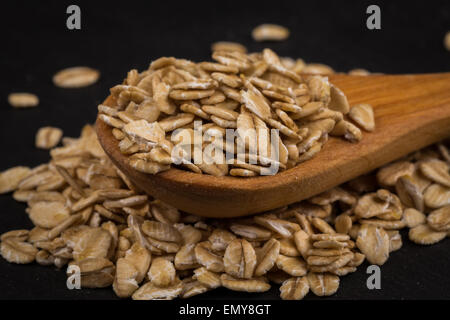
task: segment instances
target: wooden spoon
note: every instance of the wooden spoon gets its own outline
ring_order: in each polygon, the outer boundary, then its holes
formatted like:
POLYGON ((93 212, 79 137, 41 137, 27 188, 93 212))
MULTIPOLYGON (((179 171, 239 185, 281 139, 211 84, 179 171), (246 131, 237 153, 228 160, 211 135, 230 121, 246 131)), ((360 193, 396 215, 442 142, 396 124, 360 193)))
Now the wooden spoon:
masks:
MULTIPOLYGON (((370 171, 414 151, 450 136, 450 72, 440 74, 351 76, 339 74, 330 76, 330 80, 346 94, 350 104, 367 103, 373 105, 377 127, 373 133, 364 132, 362 140, 358 143, 351 143, 340 138, 331 137, 316 157, 293 168, 272 176, 262 176, 250 178, 241 178, 229 176, 219 177, 203 174, 198 174, 174 168, 156 175, 144 174, 133 169, 126 163, 126 157, 119 152, 117 140, 112 136, 111 128, 98 118, 96 125, 99 140, 105 151, 115 164, 138 186, 151 195, 187 212, 207 217, 225 218, 249 215, 283 206, 308 198, 370 171)), ((108 105, 114 104, 114 98, 108 97, 104 103, 108 105)))

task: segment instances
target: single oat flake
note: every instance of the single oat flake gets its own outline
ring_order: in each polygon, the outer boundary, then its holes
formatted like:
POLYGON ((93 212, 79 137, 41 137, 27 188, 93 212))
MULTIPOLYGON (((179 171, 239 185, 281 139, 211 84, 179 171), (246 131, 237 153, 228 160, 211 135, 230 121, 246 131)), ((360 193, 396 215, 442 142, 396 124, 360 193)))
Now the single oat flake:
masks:
POLYGON ((42 149, 50 149, 56 146, 62 138, 63 132, 61 129, 53 127, 43 127, 38 130, 38 131, 36 135, 35 142, 36 147, 42 149))

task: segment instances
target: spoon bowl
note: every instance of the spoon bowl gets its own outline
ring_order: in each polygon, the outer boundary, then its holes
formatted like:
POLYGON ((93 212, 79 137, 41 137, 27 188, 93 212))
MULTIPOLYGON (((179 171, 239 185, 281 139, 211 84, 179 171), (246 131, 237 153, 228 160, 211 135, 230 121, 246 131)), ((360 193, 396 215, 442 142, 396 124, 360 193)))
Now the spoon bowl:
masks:
MULTIPOLYGON (((345 93, 351 106, 360 103, 370 103, 374 110, 376 127, 374 132, 364 132, 362 140, 357 143, 351 143, 340 138, 331 137, 322 150, 312 159, 272 176, 263 176, 243 178, 229 176, 217 177, 205 174, 198 174, 175 168, 153 175, 138 172, 127 163, 127 157, 120 152, 117 141, 112 134, 112 128, 98 118, 96 122, 96 129, 100 143, 115 165, 121 170, 139 187, 152 196, 168 203, 186 212, 206 217, 225 218, 244 216, 273 209, 308 198, 373 170, 400 157, 450 136, 450 72, 437 74, 352 76, 339 74, 330 76, 330 81, 345 93)), ((111 106, 116 102, 110 95, 103 104, 111 106)))

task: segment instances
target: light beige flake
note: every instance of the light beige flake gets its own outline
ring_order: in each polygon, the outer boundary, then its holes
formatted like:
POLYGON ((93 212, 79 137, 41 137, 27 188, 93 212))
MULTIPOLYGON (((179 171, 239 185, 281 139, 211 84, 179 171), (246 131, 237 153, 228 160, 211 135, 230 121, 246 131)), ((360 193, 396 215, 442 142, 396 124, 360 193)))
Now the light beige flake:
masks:
MULTIPOLYGON (((353 258, 354 254, 351 252, 345 252, 345 253, 338 257, 338 259, 328 264, 322 265, 309 265, 309 270, 313 272, 320 273, 327 272, 331 272, 347 265, 353 258)), ((323 259, 325 260, 327 259, 323 257, 319 259, 323 259)))
POLYGON ((331 189, 320 194, 309 199, 307 200, 310 202, 319 205, 327 205, 334 202, 339 201, 349 205, 353 205, 356 203, 356 199, 354 195, 340 187, 336 187, 332 189, 331 189))
POLYGON ((240 52, 236 51, 216 51, 212 53, 212 58, 222 64, 233 67, 237 67, 240 71, 245 71, 251 68, 251 66, 250 59, 244 54, 240 52))
POLYGON ((8 95, 8 102, 12 107, 17 108, 25 108, 36 107, 39 103, 39 98, 35 94, 27 93, 12 93, 8 95))
POLYGON ((342 214, 338 216, 337 216, 335 220, 335 228, 338 233, 347 234, 349 233, 352 227, 352 220, 349 215, 342 214))
POLYGON ((271 238, 272 233, 268 230, 258 226, 249 225, 243 224, 234 223, 230 226, 230 230, 237 235, 238 235, 248 240, 267 240, 271 238))
POLYGON ((167 287, 161 288, 155 285, 151 282, 147 282, 136 291, 132 296, 132 300, 171 300, 179 296, 183 289, 183 283, 179 280, 173 282, 174 283, 167 287))
MULTIPOLYGON (((212 249, 216 251, 223 251, 227 249, 229 247, 230 243, 236 240, 236 236, 232 233, 224 229, 218 228, 214 229, 210 236, 209 235, 208 240, 211 244, 212 249)), ((245 245, 247 248, 247 243, 245 245)))
POLYGON ((133 264, 137 271, 137 275, 136 275, 135 279, 139 284, 143 280, 146 275, 150 265, 152 257, 150 252, 138 242, 136 242, 125 252, 125 259, 129 262, 133 264))
POLYGON ((256 216, 252 219, 258 224, 264 227, 277 233, 281 236, 287 238, 291 238, 296 231, 300 230, 300 226, 296 223, 285 220, 263 216, 256 216))
POLYGON ((131 262, 124 258, 119 258, 116 263, 116 273, 113 285, 113 289, 117 296, 121 298, 127 298, 131 296, 139 287, 138 282, 137 284, 136 278, 138 274, 137 270, 131 262))
POLYGON ((280 297, 284 300, 300 300, 304 298, 308 293, 310 288, 309 283, 307 277, 294 277, 284 281, 280 287, 280 297))
MULTIPOLYGON (((186 225, 181 223, 173 225, 175 226, 173 227, 178 230, 179 234, 180 233, 183 240, 183 244, 195 244, 201 241, 203 235, 202 235, 201 231, 194 227, 190 225, 186 225)), ((212 243, 214 249, 214 244, 212 241, 212 243)))
POLYGON ((295 277, 299 277, 303 276, 307 274, 307 265, 303 259, 299 257, 288 257, 280 254, 277 259, 276 264, 278 268, 284 271, 288 274, 295 277))
POLYGON ((297 248, 295 242, 293 238, 281 238, 280 240, 279 238, 280 246, 280 254, 282 254, 288 256, 295 257, 300 256, 300 253, 297 248))
POLYGON ((182 239, 181 235, 178 230, 171 226, 171 225, 155 221, 146 220, 142 225, 142 231, 148 236, 161 241, 166 241, 180 243, 182 239))
POLYGON ((424 176, 442 185, 450 188, 450 168, 449 164, 443 161, 436 159, 430 159, 432 160, 425 161, 420 163, 419 167, 424 176))
POLYGON ((362 134, 359 128, 356 127, 356 126, 349 122, 345 120, 339 120, 341 121, 337 122, 334 128, 330 133, 331 135, 340 136, 344 136, 344 138, 352 142, 356 142, 361 140, 362 138, 362 134))
POLYGON ((129 165, 135 169, 139 171, 144 173, 153 174, 153 175, 163 171, 169 170, 171 166, 165 165, 163 165, 156 162, 148 162, 144 160, 140 159, 134 159, 129 159, 129 165))
MULTIPOLYGON (((443 186, 439 184, 432 184, 425 190, 424 195, 424 201, 427 206, 431 208, 439 208, 443 206, 450 205, 450 188, 443 186)), ((1 175, 0 178, 1 180, 1 175)))
POLYGON ((236 239, 229 243, 225 251, 224 258, 224 262, 225 272, 236 278, 243 278, 248 279, 252 278, 256 265, 256 256, 255 251, 251 244, 244 239, 236 239))
POLYGON ((223 286, 228 289, 235 291, 254 292, 264 292, 270 290, 270 284, 263 280, 259 279, 237 279, 230 276, 226 274, 222 274, 220 278, 223 286))
POLYGON ((400 232, 397 230, 389 230, 387 231, 386 231, 389 237, 390 242, 389 251, 392 252, 398 250, 402 247, 402 238, 400 232))
POLYGON ((206 120, 210 119, 210 116, 199 107, 193 104, 192 104, 185 103, 180 106, 180 110, 184 112, 193 114, 201 118, 206 120))
POLYGON ((148 277, 151 282, 156 286, 160 287, 164 287, 168 286, 175 280, 176 272, 175 267, 174 269, 173 263, 164 258, 158 257, 153 260, 148 273, 148 277))
MULTIPOLYGON (((315 266, 325 266, 330 264, 334 262, 339 259, 339 256, 320 256, 310 255, 307 259, 307 261, 308 265, 315 266)), ((313 249, 316 250, 322 250, 327 251, 331 251, 334 249, 313 249)), ((339 251, 341 250, 337 250, 335 251, 339 251)))
POLYGON ((261 276, 267 273, 275 264, 277 260, 279 254, 280 248, 280 243, 276 239, 272 238, 264 244, 260 251, 258 251, 257 258, 257 266, 254 273, 255 276, 261 276))
POLYGON ((7 193, 15 190, 19 186, 20 182, 26 178, 30 173, 30 168, 22 166, 17 166, 4 171, 0 173, 0 194, 7 193))
POLYGON ((100 228, 88 228, 80 233, 80 237, 76 240, 73 246, 73 258, 77 261, 82 260, 88 258, 107 258, 112 239, 111 235, 107 231, 100 228))
POLYGON ((159 125, 159 124, 154 122, 149 124, 146 120, 140 120, 138 121, 134 121, 129 123, 125 125, 123 129, 125 133, 134 138, 140 141, 150 143, 148 144, 154 145, 159 142, 163 139, 165 134, 163 129, 159 125))
POLYGON ((55 257, 53 256, 48 252, 44 250, 40 250, 36 255, 35 259, 36 261, 39 265, 48 266, 54 265, 55 261, 55 257))
POLYGON ((224 41, 220 41, 212 44, 211 49, 213 52, 216 51, 237 51, 242 53, 246 53, 247 51, 246 47, 239 43, 233 42, 224 41))
POLYGON ((63 132, 61 129, 53 127, 43 127, 38 130, 35 140, 35 145, 37 148, 46 149, 50 149, 56 146, 62 138, 63 132))
POLYGON ((219 72, 230 73, 235 74, 239 72, 239 70, 237 67, 210 62, 202 62, 198 65, 204 70, 210 72, 219 72))
POLYGON ((162 251, 168 253, 175 253, 180 250, 180 245, 176 243, 172 242, 156 240, 156 239, 150 237, 146 237, 147 241, 150 245, 151 249, 155 249, 156 248, 157 250, 151 252, 158 253, 162 251))
POLYGON ((310 237, 308 233, 307 233, 303 230, 298 230, 294 235, 294 240, 297 247, 297 248, 303 257, 306 258, 311 247, 310 237))
POLYGON ((346 114, 350 111, 350 107, 347 99, 344 93, 337 87, 331 84, 330 89, 330 102, 328 106, 329 109, 341 112, 342 114, 346 114))
POLYGON ((203 267, 197 269, 195 269, 193 278, 197 280, 206 286, 211 289, 217 288, 221 286, 221 283, 220 274, 212 272, 203 267))
POLYGON ((158 109, 162 112, 170 115, 174 114, 176 110, 176 106, 169 98, 170 86, 161 81, 158 77, 154 76, 152 82, 152 89, 154 93, 153 98, 158 109))
POLYGON ((444 42, 444 47, 448 50, 446 51, 450 51, 450 31, 448 31, 445 36, 444 39, 443 44, 444 42))
POLYGON ((329 75, 335 73, 333 69, 329 66, 324 64, 318 63, 308 63, 307 65, 302 68, 301 72, 307 74, 308 74, 329 75))
POLYGON ((255 88, 251 89, 253 90, 241 91, 241 95, 244 103, 249 110, 259 117, 263 119, 267 119, 271 117, 270 108, 268 104, 264 99, 261 93, 255 88))
POLYGON ((413 228, 422 224, 426 223, 426 216, 421 212, 413 208, 408 208, 404 210, 403 214, 403 218, 408 228, 413 228))
POLYGON ((38 250, 31 244, 13 239, 4 239, 0 244, 0 253, 2 257, 6 260, 11 263, 21 264, 25 264, 30 263, 34 261, 38 250))
POLYGON ((179 222, 180 218, 180 212, 174 207, 166 203, 159 200, 156 200, 151 203, 151 213, 154 219, 160 222, 168 224, 171 224, 179 222))
POLYGON ((339 277, 328 273, 316 273, 310 272, 306 277, 308 281, 310 288, 313 293, 318 296, 330 296, 337 292, 339 285, 339 277))
POLYGON ((252 36, 254 40, 259 42, 262 41, 281 41, 286 40, 289 36, 289 30, 285 27, 279 25, 273 24, 263 24, 254 28, 252 32, 252 36))
POLYGON ((350 118, 352 120, 358 125, 365 130, 370 132, 375 130, 375 122, 374 113, 372 108, 371 105, 367 104, 359 104, 352 107, 348 115, 350 118))
POLYGON ((209 289, 207 286, 198 281, 194 280, 191 278, 185 278, 182 280, 183 284, 183 289, 181 294, 180 295, 181 298, 187 298, 207 292, 209 289))
POLYGON ((376 193, 368 193, 361 197, 358 201, 354 210, 355 214, 363 218, 368 218, 376 216, 387 213, 389 210, 390 203, 386 201, 381 200, 376 193))
POLYGON ((224 272, 224 265, 223 258, 217 254, 212 251, 211 244, 208 242, 202 242, 197 244, 195 248, 195 252, 196 260, 202 265, 206 267, 209 271, 216 272, 224 272))
POLYGON ((329 234, 333 234, 337 233, 335 231, 327 222, 320 218, 316 217, 312 217, 311 221, 313 226, 322 233, 329 234))
POLYGON ((254 171, 251 170, 234 168, 229 171, 229 173, 231 176, 244 177, 251 177, 256 176, 259 174, 254 171))
POLYGON ((380 184, 386 186, 395 186, 398 178, 402 176, 409 175, 411 176, 415 170, 415 167, 413 163, 405 161, 399 161, 390 164, 378 170, 377 175, 377 179, 380 184))
POLYGON ((3 241, 7 239, 13 239, 19 241, 25 241, 28 239, 29 231, 24 229, 20 230, 14 230, 4 233, 0 236, 0 241, 3 241))
POLYGON ((450 205, 449 205, 433 211, 427 216, 427 219, 428 225, 437 231, 450 231, 450 205))
POLYGON ((373 264, 381 265, 385 263, 389 257, 389 252, 390 242, 389 237, 385 230, 381 228, 371 225, 363 224, 359 230, 356 245, 366 257, 369 262, 373 264))
POLYGON ((403 176, 398 178, 395 186, 396 192, 403 204, 404 204, 408 207, 413 207, 420 211, 424 211, 424 199, 422 191, 419 184, 413 177, 409 176, 403 176))
POLYGON ((94 69, 87 67, 73 67, 71 68, 64 69, 56 73, 53 77, 53 82, 56 86, 64 88, 78 88, 88 86, 94 83, 98 80, 100 76, 100 72, 94 69))
POLYGON ((349 240, 350 238, 349 236, 345 234, 329 233, 317 233, 311 235, 311 239, 314 241, 333 241, 344 242, 349 240))
POLYGON ((361 219, 358 221, 362 224, 365 224, 372 225, 376 227, 382 228, 386 230, 398 230, 403 228, 406 226, 406 222, 403 220, 388 220, 372 218, 370 219, 361 219))
POLYGON ((41 201, 36 203, 30 208, 29 212, 29 216, 35 225, 44 228, 52 228, 56 226, 63 221, 69 217, 70 211, 68 207, 64 203, 57 201, 41 201))
POLYGON ((348 72, 349 75, 360 76, 365 76, 370 75, 370 71, 369 71, 365 69, 359 68, 355 68, 357 69, 353 69, 348 72))
POLYGON ((353 267, 357 267, 363 263, 365 259, 365 255, 361 253, 357 252, 355 252, 353 258, 348 264, 348 266, 353 267))
POLYGON ((219 118, 231 121, 235 121, 237 120, 239 115, 237 112, 224 108, 213 106, 203 106, 202 109, 205 112, 211 115, 213 115, 219 117, 219 118))
POLYGON ((199 265, 196 258, 195 252, 195 248, 196 244, 194 243, 190 243, 183 246, 182 246, 176 254, 174 260, 174 264, 176 269, 179 270, 184 270, 193 269, 199 266, 199 265))
POLYGON ((129 197, 116 200, 108 200, 103 202, 103 204, 107 209, 120 208, 130 206, 136 206, 141 205, 147 202, 149 196, 145 195, 134 195, 129 197))
POLYGON ((89 258, 74 262, 70 264, 78 267, 81 273, 81 286, 88 288, 101 288, 108 287, 112 285, 114 280, 115 268, 114 264, 110 261, 106 259, 102 258, 89 258))
POLYGON ((409 230, 409 239, 417 244, 425 245, 429 245, 434 244, 443 240, 447 236, 447 232, 436 231, 426 224, 422 224, 413 228, 409 230))

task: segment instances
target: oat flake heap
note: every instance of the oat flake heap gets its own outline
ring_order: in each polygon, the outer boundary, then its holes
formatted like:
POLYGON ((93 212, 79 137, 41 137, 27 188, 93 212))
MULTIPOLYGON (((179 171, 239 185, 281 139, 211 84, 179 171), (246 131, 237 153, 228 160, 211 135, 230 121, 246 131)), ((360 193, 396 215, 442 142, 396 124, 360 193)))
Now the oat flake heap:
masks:
POLYGON ((140 73, 136 70, 131 70, 122 84, 113 87, 110 92, 115 101, 114 106, 98 105, 99 118, 113 128, 113 133, 122 152, 128 156, 129 164, 138 171, 154 174, 168 169, 176 162, 187 170, 219 176, 229 175, 245 177, 259 175, 275 162, 281 170, 288 169, 311 158, 320 151, 330 135, 341 136, 350 141, 357 142, 362 138, 360 127, 368 131, 374 130, 375 126, 373 111, 370 105, 359 105, 351 109, 343 92, 318 73, 333 73, 331 68, 318 64, 307 65, 300 59, 296 61, 289 58, 281 58, 269 48, 260 53, 247 54, 243 45, 227 42, 213 44, 212 62, 195 63, 187 60, 163 57, 152 62, 147 70, 140 73), (218 132, 225 136, 225 129, 237 129, 237 135, 234 140, 218 139, 204 139, 200 145, 193 145, 194 138, 188 143, 178 134, 171 134, 177 129, 185 129, 189 136, 194 137, 194 123, 198 120, 202 121, 203 136, 214 136, 218 132), (224 161, 212 163, 204 157, 202 163, 193 160, 194 148, 200 148, 204 151, 211 144, 220 148, 220 154, 215 154, 215 158, 224 161), (172 153, 175 146, 190 150, 190 154, 180 155, 172 153), (279 129, 279 136, 274 140, 270 140, 270 129, 279 129), (225 163, 223 149, 235 156, 225 163), (247 132, 252 129, 257 131, 254 140, 249 140, 247 132), (271 145, 279 150, 279 157, 271 157, 271 145), (240 142, 246 146, 240 154, 236 145, 240 142), (236 160, 242 155, 245 164, 236 160), (249 158, 254 162, 249 165, 249 158))
POLYGON ((28 203, 26 212, 35 226, 32 230, 14 230, 1 235, 0 254, 9 262, 21 264, 36 262, 42 265, 64 268, 77 265, 81 273, 81 286, 91 288, 112 287, 118 297, 138 299, 163 299, 186 298, 221 287, 239 291, 258 292, 268 291, 272 284, 280 285, 280 298, 298 300, 310 293, 320 296, 332 295, 338 290, 341 277, 353 272, 366 260, 372 264, 384 265, 392 252, 402 247, 401 229, 409 227, 409 237, 414 243, 429 245, 439 242, 450 235, 450 159, 448 145, 440 144, 415 153, 369 174, 299 203, 250 217, 228 220, 206 219, 181 212, 169 204, 147 196, 134 186, 106 157, 91 126, 85 126, 79 139, 63 138, 63 146, 51 149, 51 161, 35 168, 15 167, 0 173, 0 193, 12 192, 15 200, 28 203))

